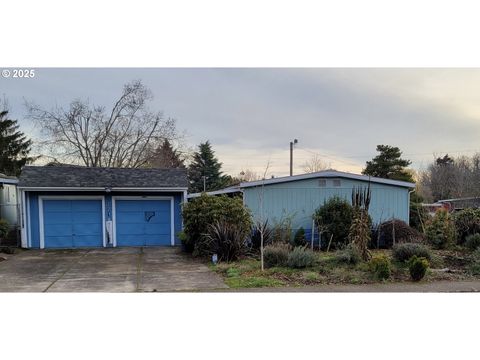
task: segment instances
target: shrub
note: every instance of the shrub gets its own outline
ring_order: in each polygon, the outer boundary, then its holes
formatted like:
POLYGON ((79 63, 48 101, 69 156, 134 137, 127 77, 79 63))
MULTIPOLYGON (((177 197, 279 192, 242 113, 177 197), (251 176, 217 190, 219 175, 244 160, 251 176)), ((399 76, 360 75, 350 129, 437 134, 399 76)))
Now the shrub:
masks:
POLYGON ((419 232, 415 229, 411 227, 406 223, 398 219, 393 219, 379 224, 376 228, 373 234, 372 239, 371 246, 377 248, 391 248, 394 244, 394 236, 395 238, 395 244, 401 243, 422 242, 425 236, 419 232))
POLYGON ((259 222, 255 223, 252 230, 250 238, 250 244, 251 248, 256 250, 260 249, 261 245, 261 232, 263 228, 263 246, 265 247, 271 244, 273 239, 273 234, 272 230, 268 225, 268 219, 263 224, 259 222))
POLYGON ((471 235, 470 235, 466 237, 465 244, 465 246, 469 249, 473 251, 477 249, 480 245, 480 233, 475 234, 471 235))
POLYGON ((409 260, 408 264, 410 275, 413 281, 419 281, 424 277, 429 266, 429 263, 427 259, 420 257, 414 256, 409 260))
POLYGON ((468 236, 473 234, 480 233, 480 209, 474 209, 468 208, 455 213, 453 216, 453 220, 455 225, 457 239, 457 243, 461 245, 465 242, 468 236))
POLYGON ((473 260, 480 261, 480 249, 477 249, 471 253, 471 257, 473 260))
POLYGON ((310 267, 314 265, 316 260, 314 252, 310 250, 305 247, 295 247, 292 252, 289 253, 287 263, 288 267, 293 268, 303 268, 310 267))
POLYGON ((246 233, 236 224, 221 220, 210 226, 208 235, 198 242, 197 245, 201 246, 203 255, 209 255, 218 254, 218 261, 224 261, 229 262, 237 259, 246 253, 247 248, 246 243, 246 233))
POLYGON ((478 247, 476 250, 472 252, 470 259, 470 263, 468 266, 468 271, 473 275, 480 275, 480 250, 478 247))
POLYGON ((329 240, 332 235, 332 244, 337 249, 348 243, 348 236, 352 222, 353 208, 349 202, 339 197, 332 197, 316 210, 313 216, 316 225, 320 230, 324 230, 325 237, 329 240))
POLYGON ((292 216, 287 216, 280 219, 280 220, 275 222, 272 231, 272 242, 277 243, 290 244, 292 237, 292 216))
POLYGON ((480 275, 480 262, 472 262, 468 267, 468 271, 469 271, 471 275, 480 275))
POLYGON ((13 247, 7 246, 9 247, 4 247, 0 248, 0 252, 2 252, 6 254, 14 254, 16 253, 16 249, 13 247))
POLYGON ((380 256, 373 257, 369 262, 369 267, 370 271, 372 271, 377 279, 381 280, 385 280, 391 277, 391 263, 389 259, 389 258, 384 255, 378 255, 380 256))
POLYGON ((441 209, 436 212, 435 215, 428 225, 427 224, 426 233, 427 239, 432 246, 437 249, 444 249, 449 247, 454 243, 455 235, 455 229, 454 224, 449 213, 445 210, 441 209))
POLYGON ((307 242, 305 236, 305 231, 303 227, 301 227, 296 231, 293 242, 293 246, 296 247, 302 247, 307 245, 307 242))
POLYGON ((402 244, 397 244, 393 247, 392 251, 392 255, 394 259, 401 262, 405 262, 409 260, 413 256, 422 257, 431 260, 432 256, 431 251, 425 246, 421 244, 413 243, 404 243, 402 244))
POLYGON ((199 197, 191 200, 187 203, 183 205, 182 214, 183 216, 185 237, 184 242, 185 248, 188 252, 192 252, 196 255, 208 255, 213 251, 209 247, 211 241, 207 238, 211 225, 221 222, 226 222, 231 224, 235 224, 236 228, 241 234, 244 239, 249 235, 252 223, 249 211, 245 208, 241 199, 237 197, 232 198, 225 196, 211 196, 203 194, 199 197))
POLYGON ((0 239, 2 239, 6 238, 10 230, 10 227, 8 222, 4 219, 0 219, 0 239))
POLYGON ((425 225, 429 219, 429 215, 427 209, 422 206, 423 198, 419 196, 415 191, 411 196, 410 202, 409 221, 410 226, 414 229, 422 233, 425 231, 425 225))
POLYGON ((339 263, 350 264, 355 265, 361 262, 362 258, 360 253, 357 248, 352 246, 353 245, 348 245, 345 249, 337 251, 335 255, 335 261, 339 263))
POLYGON ((226 272, 227 277, 236 277, 240 275, 240 273, 239 269, 235 268, 231 267, 233 268, 228 268, 226 272))
MULTIPOLYGON (((188 241, 188 237, 184 231, 179 231, 177 234, 177 236, 180 240, 183 245, 184 245, 186 251, 186 249, 188 241)), ((193 248, 191 251, 187 251, 189 252, 193 251, 193 248)))
POLYGON ((276 244, 274 245, 270 245, 264 248, 264 263, 266 267, 273 267, 280 266, 278 267, 286 266, 288 261, 288 257, 290 250, 290 246, 285 244, 276 244))

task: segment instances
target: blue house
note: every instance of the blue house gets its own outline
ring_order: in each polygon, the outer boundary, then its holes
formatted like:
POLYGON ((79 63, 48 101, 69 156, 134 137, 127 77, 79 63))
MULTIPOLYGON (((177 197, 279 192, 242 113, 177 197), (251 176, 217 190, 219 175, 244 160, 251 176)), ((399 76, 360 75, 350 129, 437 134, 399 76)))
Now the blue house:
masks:
MULTIPOLYGON (((415 189, 415 184, 406 182, 330 170, 313 173, 262 180, 242 183, 238 186, 210 192, 211 195, 231 194, 242 194, 244 203, 251 211, 254 221, 268 220, 271 225, 278 223, 287 218, 291 220, 291 224, 294 231, 301 227, 311 234, 314 211, 334 195, 351 202, 352 188, 357 187, 367 187, 370 183, 371 193, 371 202, 369 212, 375 225, 395 217, 409 223, 409 205, 410 193, 415 189)), ((190 194, 189 197, 193 198, 201 194, 190 194)))
POLYGON ((181 204, 186 200, 188 183, 185 169, 137 169, 115 168, 92 168, 72 166, 26 166, 22 171, 18 185, 21 207, 21 245, 26 248, 69 248, 135 246, 170 246, 179 245, 180 241, 176 235, 182 229, 181 204))

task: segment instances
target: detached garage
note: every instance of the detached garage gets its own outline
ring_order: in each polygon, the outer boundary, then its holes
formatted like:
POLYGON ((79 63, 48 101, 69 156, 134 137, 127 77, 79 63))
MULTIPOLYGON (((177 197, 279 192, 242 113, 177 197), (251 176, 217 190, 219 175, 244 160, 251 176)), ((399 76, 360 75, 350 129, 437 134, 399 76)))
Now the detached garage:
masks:
POLYGON ((187 178, 185 169, 135 169, 113 168, 92 168, 69 166, 31 166, 23 168, 18 187, 21 200, 21 220, 22 248, 82 248, 128 246, 168 246, 181 245, 177 235, 182 228, 181 211, 181 203, 186 201, 187 178))

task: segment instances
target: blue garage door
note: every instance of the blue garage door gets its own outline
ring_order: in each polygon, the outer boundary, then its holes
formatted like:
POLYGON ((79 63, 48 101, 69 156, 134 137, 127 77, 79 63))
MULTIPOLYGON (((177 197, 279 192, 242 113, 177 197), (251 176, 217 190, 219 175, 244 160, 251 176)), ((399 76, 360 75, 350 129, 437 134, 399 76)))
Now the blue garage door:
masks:
POLYGON ((44 236, 45 248, 64 248, 87 247, 103 247, 102 204, 102 200, 43 200, 44 236))
POLYGON ((116 242, 117 246, 148 246, 171 245, 171 205, 170 200, 118 200, 115 202, 116 212, 116 242))

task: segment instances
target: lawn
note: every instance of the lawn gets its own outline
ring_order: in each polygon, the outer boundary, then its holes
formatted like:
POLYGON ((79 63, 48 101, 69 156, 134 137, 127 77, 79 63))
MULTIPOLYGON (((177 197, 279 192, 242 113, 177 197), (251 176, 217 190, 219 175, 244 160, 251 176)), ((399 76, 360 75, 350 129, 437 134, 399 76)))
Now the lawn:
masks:
MULTIPOLYGON (((266 268, 262 273, 259 259, 252 257, 229 263, 220 263, 216 265, 211 264, 210 268, 222 276, 226 284, 231 288, 278 287, 291 287, 312 286, 326 284, 366 284, 382 282, 401 282, 410 281, 408 266, 404 263, 397 262, 392 260, 392 272, 389 280, 378 280, 369 268, 368 263, 362 262, 356 265, 339 262, 334 252, 316 252, 316 262, 313 267, 302 269, 293 269, 285 267, 266 268)), ((479 278, 472 275, 468 270, 468 263, 464 251, 433 251, 433 257, 426 275, 422 281, 427 282, 439 280, 465 280, 479 278)), ((376 256, 383 254, 391 258, 391 250, 373 250, 371 255, 376 256)))

